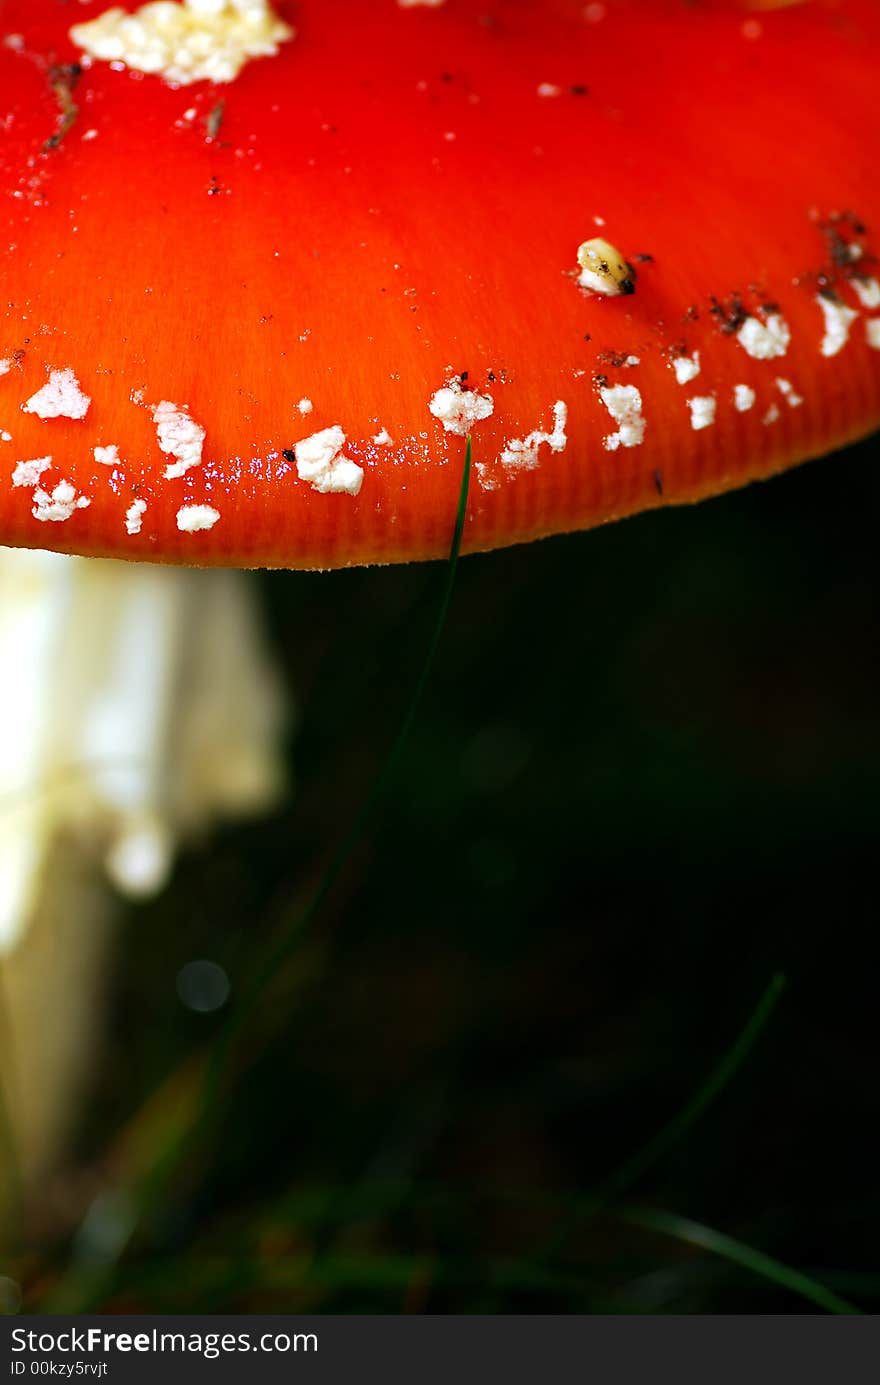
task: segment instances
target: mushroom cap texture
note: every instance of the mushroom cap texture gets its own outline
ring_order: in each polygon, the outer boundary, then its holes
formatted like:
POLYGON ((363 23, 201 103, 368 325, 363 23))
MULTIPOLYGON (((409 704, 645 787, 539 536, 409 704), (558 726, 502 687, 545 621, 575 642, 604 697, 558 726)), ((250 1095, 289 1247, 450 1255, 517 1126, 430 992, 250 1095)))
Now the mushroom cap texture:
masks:
POLYGON ((0 543, 177 563, 320 568, 441 556, 450 544, 468 426, 476 464, 463 547, 475 551, 593 525, 656 505, 697 500, 824 453, 867 433, 880 422, 880 104, 876 96, 880 9, 874 0, 817 0, 771 5, 702 0, 485 0, 402 6, 395 0, 279 0, 274 9, 297 30, 275 56, 251 60, 232 83, 179 86, 99 60, 84 64, 67 31, 107 6, 54 0, 0 0, 0 543), (591 237, 604 237, 636 270, 634 295, 592 296, 578 284, 577 246, 591 237))

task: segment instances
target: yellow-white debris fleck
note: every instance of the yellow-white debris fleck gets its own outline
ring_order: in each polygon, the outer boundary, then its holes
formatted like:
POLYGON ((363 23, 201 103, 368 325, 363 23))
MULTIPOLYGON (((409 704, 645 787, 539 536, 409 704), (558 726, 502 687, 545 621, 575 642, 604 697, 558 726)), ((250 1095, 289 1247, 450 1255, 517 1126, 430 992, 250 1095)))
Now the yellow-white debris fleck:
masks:
POLYGON ((164 474, 167 479, 180 478, 191 468, 200 464, 205 436, 205 429, 191 418, 186 408, 166 400, 153 407, 151 411, 156 428, 159 445, 162 451, 176 459, 166 467, 164 474))
POLYGON ((831 357, 839 353, 847 343, 851 326, 858 316, 857 312, 835 298, 819 294, 816 300, 822 310, 825 327, 825 332, 820 346, 821 354, 826 357, 831 357))
POLYGON ((52 456, 47 456, 40 458, 22 461, 17 464, 12 474, 12 483, 14 487, 38 487, 42 475, 52 464, 52 456))
POLYGON ((107 466, 115 466, 119 464, 120 459, 117 445, 113 444, 106 446, 96 446, 93 450, 94 459, 99 464, 107 466))
POLYGON ((346 441, 346 436, 340 425, 335 425, 296 443, 294 449, 298 478, 310 483, 313 489, 321 493, 345 493, 355 496, 360 492, 364 474, 363 468, 348 458, 340 455, 346 441))
POLYGON ((775 383, 780 393, 792 409, 803 405, 803 397, 797 393, 790 381, 783 378, 777 377, 775 383))
POLYGON ((880 307, 880 281, 875 277, 858 278, 854 277, 851 281, 852 286, 862 306, 868 309, 875 309, 880 307))
POLYGON ((880 318, 865 321, 865 333, 868 346, 876 350, 880 350, 880 318))
POLYGON ((61 481, 50 494, 41 488, 34 490, 32 514, 35 519, 45 522, 62 522, 68 520, 76 510, 87 508, 91 503, 90 499, 77 495, 75 487, 69 481, 61 481))
POLYGON ((691 413, 691 426, 693 430, 698 431, 706 428, 714 424, 716 413, 716 399, 714 395, 696 396, 688 399, 687 403, 691 413))
POLYGON ((583 242, 578 248, 577 261, 581 271, 577 281, 579 285, 593 293, 608 296, 634 293, 633 270, 617 249, 605 239, 597 237, 583 242))
POLYGON ((695 351, 693 356, 681 355, 674 359, 672 363, 678 383, 682 385, 688 383, 701 372, 699 351, 695 351))
POLYGON ((191 504, 180 507, 177 512, 176 521, 178 530, 187 533, 192 533, 211 529, 221 517, 219 511, 209 505, 191 504))
POLYGON ((500 461, 508 470, 531 470, 538 466, 538 449, 543 444, 547 444, 552 452, 557 453, 565 449, 567 439, 565 430, 568 412, 566 403, 558 400, 553 406, 554 424, 551 432, 536 430, 532 432, 524 439, 511 439, 500 455, 500 461))
POLYGON ((429 402, 429 409, 432 415, 442 422, 445 431, 461 436, 466 436, 475 424, 491 416, 494 410, 494 401, 490 395, 464 390, 459 378, 453 376, 446 386, 436 391, 429 402))
POLYGON ((770 313, 764 323, 752 316, 748 316, 736 333, 737 339, 747 354, 756 359, 769 359, 785 356, 790 340, 790 329, 784 318, 778 313, 770 313))
POLYGON ((304 397, 298 401, 297 408, 301 415, 306 415, 312 412, 313 406, 311 399, 304 397))
POLYGON ((69 368, 59 370, 54 369, 50 371, 48 382, 21 406, 24 412, 32 413, 45 420, 63 417, 76 420, 82 420, 88 411, 91 401, 83 392, 73 370, 69 368))
POLYGON ((634 386, 613 386, 600 388, 600 396, 611 417, 619 426, 617 432, 606 436, 603 443, 607 450, 616 450, 621 446, 629 448, 639 445, 643 442, 647 422, 642 415, 642 401, 639 389, 634 386))
POLYGON ((750 410, 754 405, 756 398, 755 391, 749 386, 745 384, 737 384, 734 388, 734 405, 737 411, 742 412, 750 410))
POLYGON ((126 512, 126 529, 128 534, 133 536, 140 533, 142 526, 142 518, 147 508, 147 503, 142 499, 135 499, 126 512))
POLYGON ((93 20, 72 26, 70 39, 94 59, 120 64, 140 72, 159 75, 171 84, 185 85, 204 80, 219 83, 232 82, 250 59, 276 55, 279 45, 294 38, 296 32, 277 16, 268 0, 184 0, 180 4, 165 0, 153 0, 132 14, 114 6, 93 20))

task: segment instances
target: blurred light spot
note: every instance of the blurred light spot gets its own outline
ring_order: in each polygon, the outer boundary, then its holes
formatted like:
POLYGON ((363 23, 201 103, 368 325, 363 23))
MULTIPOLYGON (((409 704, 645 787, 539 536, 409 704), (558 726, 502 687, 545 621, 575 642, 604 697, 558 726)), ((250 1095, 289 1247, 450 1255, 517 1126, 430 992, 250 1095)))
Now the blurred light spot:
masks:
POLYGON ((122 1190, 108 1189, 98 1194, 89 1207, 75 1238, 74 1253, 78 1260, 98 1265, 108 1265, 116 1261, 124 1250, 135 1228, 137 1218, 134 1204, 128 1193, 122 1190))
POLYGON ((108 854, 106 864, 110 877, 121 891, 136 898, 147 897, 160 891, 166 883, 171 870, 172 844, 168 830, 159 821, 145 820, 135 824, 116 840, 108 854))
POLYGON ((462 775, 473 789, 484 794, 500 793, 510 787, 521 774, 532 755, 532 747, 520 729, 512 724, 497 723, 483 728, 475 734, 465 746, 462 758, 462 775))
POLYGON ((196 960, 183 966, 177 976, 177 991, 180 999, 187 1008, 199 1013, 211 1013, 221 1008, 226 1002, 230 993, 230 982, 223 968, 209 960, 196 960))
POLYGON ((10 1315, 18 1313, 21 1305, 21 1291, 19 1285, 8 1277, 0 1276, 0 1315, 10 1315))

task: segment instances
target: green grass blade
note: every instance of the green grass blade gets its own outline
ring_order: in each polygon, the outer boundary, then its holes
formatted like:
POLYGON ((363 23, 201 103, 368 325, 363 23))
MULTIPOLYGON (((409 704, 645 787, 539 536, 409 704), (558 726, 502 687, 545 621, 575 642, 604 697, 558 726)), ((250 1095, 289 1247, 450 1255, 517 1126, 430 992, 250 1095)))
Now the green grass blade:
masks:
POLYGON ((568 1216, 562 1229, 553 1235, 544 1251, 544 1258, 554 1258, 570 1240, 575 1231, 587 1223, 618 1198, 675 1146, 726 1088, 742 1066, 768 1022, 786 984, 785 974, 776 973, 771 979, 740 1034, 709 1075, 679 1111, 646 1143, 605 1179, 574 1213, 568 1216))
POLYGON ((456 577, 466 517, 471 471, 471 440, 468 436, 454 530, 434 622, 423 662, 398 730, 374 783, 352 823, 330 860, 311 898, 293 924, 266 953, 259 968, 237 1006, 230 1014, 212 1052, 207 1075, 204 1108, 207 1113, 217 1096, 219 1085, 233 1043, 258 1004, 265 990, 288 955, 296 937, 308 926, 333 888, 348 863, 393 775, 416 718, 432 671, 440 641, 447 619, 456 577))
POLYGON ((707 1078, 678 1112, 639 1150, 622 1164, 599 1188, 596 1195, 598 1207, 604 1206, 617 1198, 669 1152, 727 1087, 745 1061, 771 1017, 786 984, 785 974, 778 973, 773 976, 740 1034, 707 1078))
MULTIPOLYGON (((266 952, 209 1052, 200 1094, 194 1098, 193 1120, 187 1117, 153 1165, 146 1181, 141 1183, 134 1195, 141 1212, 148 1206, 162 1203, 169 1181, 189 1150, 205 1140, 218 1111, 221 1085, 233 1045, 262 999, 279 966, 285 961, 297 937, 315 916, 348 862, 392 776, 417 715, 430 676, 451 603, 466 518, 471 472, 472 441, 468 436, 455 521, 448 560, 426 654, 397 733, 372 788, 326 868, 314 894, 294 922, 266 952)), ((72 1269, 59 1285, 57 1302, 67 1303, 66 1292, 75 1292, 76 1274, 72 1269)))
POLYGON ((861 1310, 807 1275, 746 1244, 702 1224, 670 1212, 652 1209, 634 1208, 621 1211, 618 1216, 625 1224, 666 1235, 689 1245, 706 1251, 741 1267, 833 1314, 860 1314, 861 1310))

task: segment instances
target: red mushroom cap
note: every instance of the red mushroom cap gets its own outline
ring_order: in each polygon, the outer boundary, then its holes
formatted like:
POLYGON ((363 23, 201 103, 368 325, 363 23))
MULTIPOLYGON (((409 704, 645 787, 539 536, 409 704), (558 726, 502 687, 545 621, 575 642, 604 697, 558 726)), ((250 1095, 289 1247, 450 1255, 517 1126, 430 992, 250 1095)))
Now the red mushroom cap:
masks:
POLYGON ((823 453, 868 432, 880 422, 880 104, 875 98, 880 16, 875 0, 739 3, 703 0, 524 0, 405 5, 394 0, 303 0, 274 6, 297 34, 227 83, 182 85, 84 56, 68 30, 103 13, 105 4, 0 0, 0 231, 4 248, 0 305, 0 542, 80 553, 187 563, 311 568, 434 557, 447 551, 469 426, 476 468, 463 548, 482 549, 588 526, 659 504, 696 500, 823 453), (580 246, 601 239, 631 272, 633 293, 591 293, 580 246))

